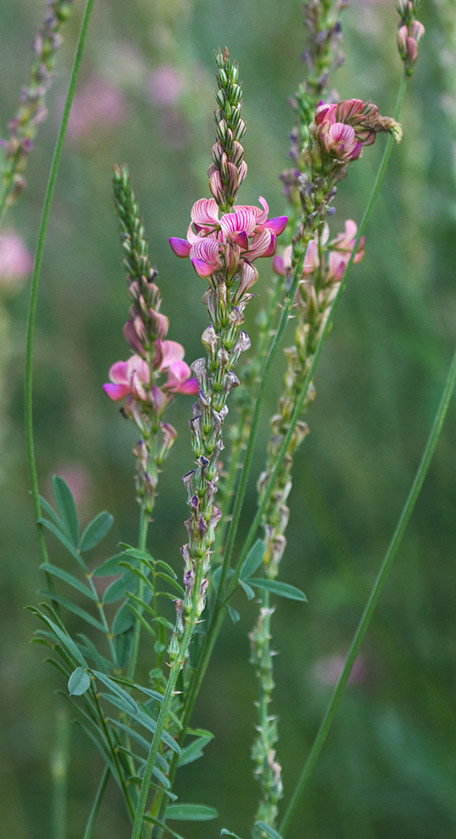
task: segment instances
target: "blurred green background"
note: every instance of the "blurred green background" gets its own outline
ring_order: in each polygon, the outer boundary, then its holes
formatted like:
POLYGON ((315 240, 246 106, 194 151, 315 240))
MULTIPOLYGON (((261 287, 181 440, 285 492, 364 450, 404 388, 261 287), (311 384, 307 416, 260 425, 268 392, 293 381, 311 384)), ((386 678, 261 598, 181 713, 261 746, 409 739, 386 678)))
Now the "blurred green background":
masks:
MULTIPOLYGON (((287 101, 303 75, 304 30, 300 0, 155 0, 97 0, 80 77, 78 117, 70 128, 56 190, 43 267, 36 336, 35 383, 36 444, 42 493, 49 497, 51 474, 62 473, 76 490, 82 523, 102 508, 115 514, 115 526, 93 564, 114 552, 118 541, 135 541, 138 517, 132 480, 135 433, 101 391, 110 364, 129 355, 121 335, 128 304, 110 188, 111 165, 127 162, 144 215, 152 260, 159 270, 165 311, 171 319, 170 338, 184 342, 189 362, 200 354, 199 336, 208 319, 200 300, 205 287, 187 262, 178 262, 169 250, 168 236, 185 236, 192 201, 207 194, 206 174, 213 137, 213 49, 227 44, 239 63, 244 86, 245 143, 249 174, 240 195, 246 205, 266 195, 273 216, 286 211, 278 175, 286 166, 293 115, 287 101)), ((297 457, 288 545, 281 577, 307 591, 308 605, 280 601, 274 618, 277 688, 274 709, 279 714, 285 796, 290 793, 321 719, 340 660, 345 653, 419 461, 451 356, 456 315, 454 157, 455 79, 454 0, 434 0, 419 14, 427 30, 402 114, 404 141, 396 150, 367 233, 365 260, 352 274, 316 376, 317 398, 308 415, 311 433, 297 457)), ((456 835, 455 615, 456 501, 453 404, 425 486, 362 651, 362 658, 289 834, 290 839, 422 839, 450 839, 456 835)), ((38 603, 42 586, 24 449, 23 380, 27 285, 15 291, 0 289, 2 311, 1 464, 1 686, 2 835, 19 839, 43 839, 50 835, 50 769, 58 716, 65 704, 55 692, 65 686, 43 659, 42 648, 29 645, 37 623, 23 605, 38 603)), ((203 759, 181 771, 178 790, 181 798, 218 807, 221 821, 188 828, 187 837, 216 836, 223 825, 247 836, 257 797, 249 756, 254 724, 254 682, 246 638, 255 619, 255 606, 239 597, 240 624, 225 626, 193 720, 216 734, 203 759)), ((371 98, 383 113, 392 113, 401 69, 395 46, 397 20, 393 2, 354 0, 343 16, 346 61, 333 80, 341 97, 371 98)), ((49 112, 27 166, 27 189, 6 221, 34 250, 44 192, 83 6, 76 1, 47 103, 49 112)), ((187 421, 191 404, 183 396, 170 411, 180 435, 161 480, 150 547, 180 570, 186 506, 181 477, 191 466, 187 421)), ((2 3, 1 134, 16 110, 20 87, 27 79, 33 33, 43 14, 45 1, 2 3)), ((99 755, 76 727, 72 727, 67 839, 81 837, 101 768, 99 755)), ((333 230, 343 229, 344 218, 361 216, 384 142, 381 137, 340 185, 333 230)), ((119 795, 112 785, 99 818, 97 835, 122 839, 130 834, 119 795)), ((261 470, 269 416, 281 387, 282 363, 275 370, 257 451, 255 474, 261 470)), ((271 268, 264 263, 246 328, 255 336, 255 313, 265 299, 271 268)), ((256 504, 253 480, 242 524, 248 526, 256 504)), ((66 561, 51 536, 48 543, 54 562, 66 561)))

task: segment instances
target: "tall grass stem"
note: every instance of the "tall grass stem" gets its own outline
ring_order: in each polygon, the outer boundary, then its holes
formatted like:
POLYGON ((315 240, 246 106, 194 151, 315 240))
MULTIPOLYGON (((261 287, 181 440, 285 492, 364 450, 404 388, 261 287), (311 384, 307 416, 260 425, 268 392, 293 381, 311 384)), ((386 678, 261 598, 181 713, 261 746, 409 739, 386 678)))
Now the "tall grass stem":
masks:
MULTIPOLYGON (((25 427, 27 458, 31 484, 32 497, 42 563, 47 564, 49 560, 42 526, 39 522, 41 511, 38 477, 34 444, 33 421, 33 362, 34 336, 40 276, 51 207, 62 154, 67 127, 83 53, 94 0, 88 0, 82 22, 63 112, 55 147, 45 196, 41 218, 30 293, 27 321, 25 365, 25 427)), ((48 583, 53 583, 47 574, 48 583)))
POLYGON ((326 739, 357 655, 365 636, 382 591, 385 584, 425 479, 432 457, 438 441, 456 381, 456 351, 455 351, 437 412, 417 471, 394 533, 369 596, 367 603, 351 644, 341 675, 330 700, 321 724, 279 829, 280 834, 284 837, 291 822, 297 806, 326 739))

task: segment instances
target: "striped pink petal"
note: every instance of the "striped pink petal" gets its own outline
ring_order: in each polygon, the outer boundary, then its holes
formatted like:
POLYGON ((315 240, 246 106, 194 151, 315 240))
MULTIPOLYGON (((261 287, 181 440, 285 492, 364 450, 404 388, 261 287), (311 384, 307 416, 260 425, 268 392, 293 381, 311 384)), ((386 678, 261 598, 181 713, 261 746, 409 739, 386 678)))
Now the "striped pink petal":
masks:
POLYGON ((190 257, 193 265, 197 273, 203 278, 209 276, 221 267, 221 261, 219 253, 219 244, 217 240, 213 239, 201 239, 192 245, 190 257))
POLYGON ((220 220, 220 226, 222 231, 226 237, 233 238, 233 234, 244 232, 248 237, 254 233, 256 225, 256 217, 252 207, 243 207, 233 213, 225 214, 220 220))
POLYGON ((252 261, 257 258, 272 256, 275 252, 276 244, 276 238, 272 231, 266 228, 264 228, 254 236, 250 245, 249 249, 245 255, 250 261, 252 261))
POLYGON ((211 226, 218 225, 218 206, 215 200, 202 198, 195 202, 191 211, 191 217, 193 224, 201 226, 211 226))

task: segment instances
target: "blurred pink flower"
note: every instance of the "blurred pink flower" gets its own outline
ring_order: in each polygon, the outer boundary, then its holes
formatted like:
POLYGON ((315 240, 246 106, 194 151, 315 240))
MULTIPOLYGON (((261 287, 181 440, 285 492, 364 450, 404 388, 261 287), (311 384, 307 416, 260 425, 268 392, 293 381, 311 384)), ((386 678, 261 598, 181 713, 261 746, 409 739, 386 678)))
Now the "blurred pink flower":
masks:
POLYGON ((87 501, 87 496, 92 492, 92 483, 90 475, 86 467, 81 464, 70 462, 63 462, 55 467, 53 473, 63 478, 69 487, 77 506, 87 501))
MULTIPOLYGON (((187 233, 187 239, 170 238, 170 245, 176 255, 182 258, 190 257, 193 266, 200 277, 207 277, 217 272, 224 265, 232 275, 242 267, 243 260, 249 264, 257 258, 273 256, 276 248, 276 237, 283 232, 288 220, 285 216, 268 219, 269 208, 265 199, 261 196, 259 200, 262 207, 238 205, 233 207, 233 211, 218 218, 218 206, 214 199, 199 199, 193 206, 191 212, 191 220, 187 233)), ((252 273, 251 278, 254 282, 256 278, 252 273)))
POLYGON ((157 67, 150 75, 148 83, 148 88, 151 100, 157 105, 167 107, 175 105, 179 98, 184 88, 185 79, 173 65, 164 64, 157 67))
POLYGON ((112 127, 120 124, 127 119, 129 111, 128 103, 123 93, 108 81, 99 77, 92 77, 80 91, 76 92, 73 105, 68 124, 68 134, 71 140, 81 140, 94 133, 105 132, 112 127))
MULTIPOLYGON (((315 663, 313 667, 313 678, 318 683, 326 686, 335 687, 342 673, 345 662, 344 656, 339 654, 320 657, 315 663)), ((355 661, 348 679, 348 684, 359 684, 366 680, 366 664, 364 658, 359 654, 355 661)))
POLYGON ((25 279, 30 273, 33 267, 33 259, 26 247, 20 235, 13 230, 9 230, 0 235, 0 287, 7 288, 21 285, 21 281, 25 279))

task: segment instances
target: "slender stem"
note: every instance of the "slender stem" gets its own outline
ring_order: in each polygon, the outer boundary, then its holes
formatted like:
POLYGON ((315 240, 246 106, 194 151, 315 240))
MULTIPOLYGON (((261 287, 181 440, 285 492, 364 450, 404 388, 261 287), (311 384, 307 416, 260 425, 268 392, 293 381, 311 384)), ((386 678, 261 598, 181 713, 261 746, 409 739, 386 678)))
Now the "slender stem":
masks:
MULTIPOLYGON (((162 734, 170 712, 173 697, 182 662, 185 658, 192 633, 194 623, 190 617, 186 624, 179 648, 179 653, 172 665, 160 710, 155 731, 151 744, 145 768, 136 809, 131 839, 140 839, 147 800, 153 770, 160 745, 162 734)), ((194 587, 197 587, 198 579, 194 587)))
POLYGON ((33 345, 40 275, 51 207, 64 144, 64 140, 81 62, 94 0, 87 0, 74 60, 64 110, 56 142, 42 213, 30 293, 27 324, 25 370, 25 426, 27 457, 31 483, 31 490, 42 563, 49 563, 42 525, 39 522, 41 510, 33 431, 33 345))
POLYGON ((394 533, 381 565, 350 647, 342 673, 330 700, 321 724, 279 829, 280 835, 285 836, 309 777, 316 763, 329 731, 355 660, 365 636, 376 607, 422 487, 440 434, 456 380, 456 351, 455 351, 437 412, 417 471, 394 533))
POLYGON ((99 598, 99 594, 93 581, 93 574, 86 574, 87 578, 93 594, 96 598, 96 603, 99 616, 101 620, 106 637, 113 664, 115 668, 117 664, 117 654, 114 642, 114 637, 109 626, 106 616, 103 603, 99 598))
POLYGON ((52 804, 52 835, 53 839, 65 839, 67 834, 66 826, 68 767, 69 757, 70 721, 66 711, 60 711, 57 717, 56 726, 56 740, 54 752, 51 761, 51 773, 53 785, 52 804))
MULTIPOLYGON (((128 668, 128 679, 133 681, 139 652, 140 637, 141 631, 141 623, 138 619, 135 624, 133 638, 131 655, 128 668)), ((146 548, 147 536, 148 530, 149 518, 142 505, 141 510, 139 526, 138 549, 143 552, 146 548)), ((144 595, 144 581, 140 577, 138 587, 138 596, 141 600, 144 595)))
POLYGON ((101 778, 97 791, 89 818, 83 835, 83 839, 91 839, 94 826, 109 779, 111 773, 109 767, 106 767, 101 778))
MULTIPOLYGON (((98 695, 92 683, 91 690, 100 723, 100 728, 104 734, 111 753, 113 763, 116 769, 119 784, 122 790, 130 818, 133 820, 134 814, 134 809, 128 789, 127 781, 126 783, 119 759, 118 751, 111 738, 110 732, 102 709, 98 700, 98 695)), ((96 795, 99 796, 99 790, 96 795)))
MULTIPOLYGON (((289 429, 278 455, 276 464, 264 493, 262 501, 247 536, 227 592, 225 600, 229 599, 237 587, 240 570, 254 539, 266 505, 274 486, 275 481, 295 427, 300 417, 303 404, 319 358, 323 344, 330 329, 335 311, 347 282, 347 278, 360 242, 376 200, 393 146, 393 139, 389 136, 365 211, 362 218, 354 246, 324 328, 317 343, 315 353, 306 378, 303 383, 301 397, 297 402, 290 421, 289 429)), ((206 636, 198 665, 193 674, 186 703, 181 737, 184 737, 210 659, 226 613, 221 607, 223 604, 221 599, 214 613, 206 636)), ((246 486, 250 467, 254 441, 254 432, 249 440, 249 449, 246 454, 241 481, 240 490, 246 486)), ((395 120, 398 117, 406 86, 406 76, 403 75, 399 88, 395 110, 395 120)), ((233 545, 240 513, 240 507, 235 521, 234 515, 230 534, 233 545)), ((170 771, 170 779, 175 774, 177 763, 174 759, 170 771)), ((268 372, 266 363, 263 379, 268 372)), ((220 598, 222 597, 219 586, 220 598)))

